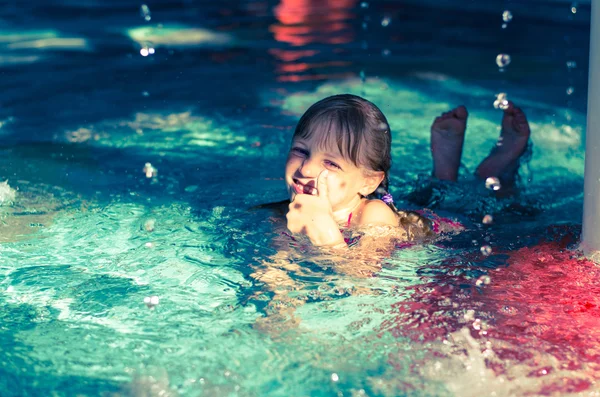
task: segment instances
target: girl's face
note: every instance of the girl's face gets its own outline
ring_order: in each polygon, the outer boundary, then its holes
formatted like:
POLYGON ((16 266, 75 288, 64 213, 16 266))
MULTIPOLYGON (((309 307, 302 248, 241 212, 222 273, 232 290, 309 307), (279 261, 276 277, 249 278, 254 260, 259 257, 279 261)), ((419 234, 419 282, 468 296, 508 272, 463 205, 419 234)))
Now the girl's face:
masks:
POLYGON ((360 190, 364 190, 366 178, 362 169, 343 157, 336 145, 325 145, 313 135, 310 139, 294 138, 286 163, 285 178, 290 196, 292 201, 297 194, 310 194, 313 188, 320 189, 317 185, 317 178, 322 171, 328 170, 327 184, 329 193, 328 198, 334 212, 343 209, 351 209, 357 204, 361 193, 367 195, 360 190))

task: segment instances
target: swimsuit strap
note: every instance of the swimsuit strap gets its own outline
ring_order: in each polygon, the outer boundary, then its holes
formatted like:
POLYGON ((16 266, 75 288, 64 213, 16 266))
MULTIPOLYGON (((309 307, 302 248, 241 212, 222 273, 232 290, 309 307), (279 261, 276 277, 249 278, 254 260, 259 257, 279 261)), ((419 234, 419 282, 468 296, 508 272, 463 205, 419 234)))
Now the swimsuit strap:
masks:
POLYGON ((352 216, 352 211, 349 215, 347 223, 347 227, 350 227, 352 216))

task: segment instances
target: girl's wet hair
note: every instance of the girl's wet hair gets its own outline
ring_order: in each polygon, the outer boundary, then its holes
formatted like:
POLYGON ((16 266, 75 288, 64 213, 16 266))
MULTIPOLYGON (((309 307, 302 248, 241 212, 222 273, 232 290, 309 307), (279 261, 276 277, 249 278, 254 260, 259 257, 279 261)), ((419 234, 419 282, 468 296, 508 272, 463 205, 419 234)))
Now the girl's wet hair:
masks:
MULTIPOLYGON (((292 139, 311 139, 314 135, 318 140, 318 145, 324 148, 336 145, 343 157, 359 167, 374 171, 384 171, 384 177, 378 188, 366 198, 373 199, 380 199, 388 193, 389 173, 392 161, 391 156, 391 133, 387 119, 378 107, 371 102, 361 97, 349 94, 342 94, 328 97, 321 100, 312 105, 299 120, 292 139)), ((431 231, 431 225, 429 220, 415 213, 409 213, 397 210, 393 203, 385 201, 399 216, 401 226, 405 228, 410 235, 417 236, 422 234, 429 235, 431 231), (416 232, 417 228, 421 233, 416 232)))

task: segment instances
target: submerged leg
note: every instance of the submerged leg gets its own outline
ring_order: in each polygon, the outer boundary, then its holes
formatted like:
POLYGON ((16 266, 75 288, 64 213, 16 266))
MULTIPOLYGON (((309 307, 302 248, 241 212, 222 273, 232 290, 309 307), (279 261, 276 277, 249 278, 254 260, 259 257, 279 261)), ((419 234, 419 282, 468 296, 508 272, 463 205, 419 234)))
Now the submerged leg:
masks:
POLYGON ((434 164, 433 171, 433 176, 438 179, 443 180, 456 181, 460 165, 465 131, 468 112, 464 106, 460 106, 437 117, 431 127, 431 150, 434 164))
POLYGON ((513 103, 509 102, 508 108, 504 110, 501 133, 497 143, 488 156, 480 163, 475 172, 476 176, 482 179, 490 177, 497 177, 500 179, 502 190, 513 188, 515 183, 518 170, 520 163, 520 157, 526 152, 530 134, 530 128, 524 113, 520 108, 515 107, 513 103))

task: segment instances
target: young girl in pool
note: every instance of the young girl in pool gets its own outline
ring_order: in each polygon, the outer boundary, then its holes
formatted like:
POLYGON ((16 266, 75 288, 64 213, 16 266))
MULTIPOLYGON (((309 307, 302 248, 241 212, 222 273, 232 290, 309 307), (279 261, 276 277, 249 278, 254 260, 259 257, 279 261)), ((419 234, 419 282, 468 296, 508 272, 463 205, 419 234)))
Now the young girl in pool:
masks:
MULTIPOLYGON (((332 249, 333 253, 350 251, 341 256, 324 258, 334 262, 337 272, 363 277, 379 270, 381 254, 387 255, 396 242, 418 241, 435 235, 433 222, 415 212, 398 211, 388 191, 388 173, 391 166, 391 135, 387 119, 374 104, 358 96, 345 94, 328 97, 312 105, 301 118, 294 133, 285 169, 285 180, 289 194, 289 200, 264 206, 276 209, 286 214, 287 228, 295 239, 300 235, 305 235, 315 247, 332 249)), ((257 322, 256 326, 270 332, 283 330, 296 325, 295 308, 304 303, 303 299, 288 296, 288 291, 300 288, 290 274, 302 272, 300 265, 288 257, 289 251, 283 249, 261 268, 255 268, 251 277, 266 284, 274 294, 265 310, 268 315, 257 322)), ((477 168, 476 176, 483 179, 492 176, 500 177, 503 188, 510 189, 514 182, 520 158, 526 149, 529 136, 529 128, 524 113, 509 102, 502 121, 501 142, 477 168)), ((457 181, 468 111, 461 106, 436 118, 431 128, 431 149, 434 163, 433 177, 441 180, 457 181)))
MULTIPOLYGON (((416 212, 397 211, 388 190, 388 174, 391 164, 391 134, 387 119, 376 105, 358 96, 343 94, 325 98, 311 106, 300 119, 293 136, 285 170, 285 178, 290 198, 286 216, 289 232, 307 235, 314 246, 345 249, 357 240, 348 238, 346 230, 361 231, 360 236, 375 236, 385 230, 397 240, 415 240, 433 235, 431 222, 416 212)), ((493 176, 500 178, 502 187, 506 192, 513 187, 521 156, 527 147, 530 131, 524 113, 509 102, 503 116, 500 143, 476 169, 476 177, 483 179, 493 176)), ((433 176, 439 180, 457 181, 468 111, 462 105, 436 118, 431 129, 431 149, 433 157, 433 176)))

